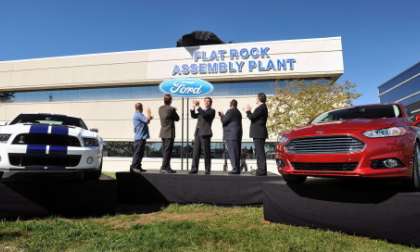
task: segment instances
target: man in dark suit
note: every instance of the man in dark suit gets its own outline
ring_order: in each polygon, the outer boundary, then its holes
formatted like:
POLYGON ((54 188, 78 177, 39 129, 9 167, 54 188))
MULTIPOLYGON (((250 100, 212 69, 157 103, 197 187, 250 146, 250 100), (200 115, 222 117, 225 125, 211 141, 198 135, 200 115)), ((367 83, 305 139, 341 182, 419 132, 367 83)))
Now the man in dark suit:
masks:
POLYGON ((228 153, 231 163, 232 167, 232 171, 229 172, 229 174, 240 174, 240 154, 241 150, 242 130, 242 117, 241 112, 237 109, 238 101, 234 99, 230 103, 230 109, 224 114, 220 111, 219 114, 223 127, 223 139, 225 142, 228 153))
POLYGON ((171 157, 174 143, 175 133, 175 121, 179 121, 179 116, 177 113, 175 108, 171 106, 172 100, 172 96, 169 94, 164 94, 164 104, 159 109, 159 114, 161 125, 161 127, 159 135, 162 140, 162 154, 163 158, 162 162, 161 171, 163 173, 175 173, 175 171, 171 169, 170 162, 171 157))
POLYGON ((265 141, 268 135, 266 124, 268 116, 268 110, 266 104, 265 104, 267 99, 265 93, 259 93, 257 96, 257 106, 254 110, 254 112, 251 112, 251 108, 248 104, 246 111, 247 117, 251 120, 250 131, 250 136, 253 140, 255 148, 255 152, 257 160, 257 167, 256 176, 263 176, 267 175, 267 169, 265 151, 265 141))
POLYGON ((215 115, 215 110, 211 108, 212 103, 212 99, 209 97, 204 97, 204 108, 199 107, 199 101, 193 101, 193 108, 190 112, 193 119, 198 119, 194 136, 193 157, 191 171, 188 173, 192 174, 196 174, 198 172, 198 168, 201 151, 204 155, 205 165, 205 174, 210 174, 211 170, 211 158, 210 145, 212 134, 211 126, 215 115))

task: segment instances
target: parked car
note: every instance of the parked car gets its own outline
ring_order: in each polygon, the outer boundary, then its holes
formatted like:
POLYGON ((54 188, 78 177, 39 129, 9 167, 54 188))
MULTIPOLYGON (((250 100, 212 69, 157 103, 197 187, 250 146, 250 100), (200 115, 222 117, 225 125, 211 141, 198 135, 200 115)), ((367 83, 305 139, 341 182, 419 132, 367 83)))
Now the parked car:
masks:
POLYGON ((356 177, 379 178, 407 178, 416 189, 420 189, 420 137, 419 128, 415 126, 420 124, 420 116, 416 116, 414 120, 410 119, 404 107, 399 104, 390 104, 386 105, 378 104, 372 105, 358 106, 330 111, 320 114, 307 125, 279 135, 276 149, 277 153, 276 161, 278 169, 288 183, 303 183, 308 176, 323 177, 356 177))
POLYGON ((8 125, 0 126, 0 174, 4 177, 9 177, 17 173, 65 173, 83 172, 85 178, 97 179, 100 176, 102 168, 102 160, 103 140, 98 136, 97 129, 89 130, 82 119, 63 115, 49 114, 20 114, 12 121, 8 125))

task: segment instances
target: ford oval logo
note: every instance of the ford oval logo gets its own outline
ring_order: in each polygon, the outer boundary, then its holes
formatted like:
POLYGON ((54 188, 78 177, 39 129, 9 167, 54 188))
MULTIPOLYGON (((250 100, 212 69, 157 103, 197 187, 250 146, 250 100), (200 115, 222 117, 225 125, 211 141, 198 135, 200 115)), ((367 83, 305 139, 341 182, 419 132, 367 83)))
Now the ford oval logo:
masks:
POLYGON ((159 89, 164 93, 168 93, 174 96, 187 97, 194 97, 203 96, 212 92, 214 88, 212 84, 206 81, 200 79, 194 78, 180 78, 178 79, 172 79, 164 81, 159 85, 159 89))

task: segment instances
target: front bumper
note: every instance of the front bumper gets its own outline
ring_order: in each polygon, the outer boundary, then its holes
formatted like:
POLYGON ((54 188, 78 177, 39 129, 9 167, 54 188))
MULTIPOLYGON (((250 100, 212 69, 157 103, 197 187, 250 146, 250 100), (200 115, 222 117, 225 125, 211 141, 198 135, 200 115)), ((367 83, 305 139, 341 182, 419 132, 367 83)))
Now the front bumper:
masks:
POLYGON ((414 147, 414 143, 410 138, 404 137, 375 138, 370 139, 366 138, 363 139, 359 136, 352 136, 361 139, 366 144, 362 151, 351 153, 305 154, 295 154, 287 152, 283 145, 277 145, 277 160, 281 160, 282 165, 278 165, 279 173, 286 175, 298 175, 320 177, 375 177, 379 178, 394 177, 411 177, 412 158, 414 147), (315 169, 306 170, 300 169, 296 169, 293 165, 294 162, 311 164, 318 163, 357 163, 356 167, 352 170, 345 171, 339 170, 315 169), (372 161, 388 159, 389 158, 397 159, 401 162, 401 166, 394 168, 372 168, 372 161))
POLYGON ((82 170, 99 169, 102 161, 102 155, 100 147, 73 147, 71 146, 67 147, 66 153, 55 156, 52 156, 55 154, 33 154, 27 153, 27 145, 0 144, 0 172, 17 172, 21 171, 32 172, 49 172, 47 171, 56 172, 70 170, 82 170), (22 156, 29 159, 32 157, 38 158, 49 158, 53 157, 57 159, 61 159, 70 156, 80 156, 80 160, 77 165, 67 166, 61 164, 57 165, 52 164, 44 165, 20 165, 12 164, 9 154, 13 155, 13 154, 22 156))

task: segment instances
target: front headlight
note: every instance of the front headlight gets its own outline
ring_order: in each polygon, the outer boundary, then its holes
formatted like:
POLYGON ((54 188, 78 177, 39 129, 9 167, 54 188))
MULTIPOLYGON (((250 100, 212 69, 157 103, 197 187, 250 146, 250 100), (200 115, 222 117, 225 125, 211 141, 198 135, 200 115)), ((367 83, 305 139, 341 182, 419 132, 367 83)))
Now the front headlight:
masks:
POLYGON ((0 143, 3 143, 7 142, 11 135, 12 134, 0 134, 0 143))
POLYGON ((287 136, 283 135, 278 135, 277 142, 280 144, 285 144, 288 140, 287 136))
POLYGON ((98 146, 99 144, 97 139, 95 138, 83 138, 83 142, 85 147, 91 147, 98 146))
POLYGON ((406 132, 406 130, 404 128, 400 127, 392 127, 390 128, 382 129, 365 131, 363 134, 365 136, 371 138, 392 137, 395 136, 401 136, 405 134, 406 132))

